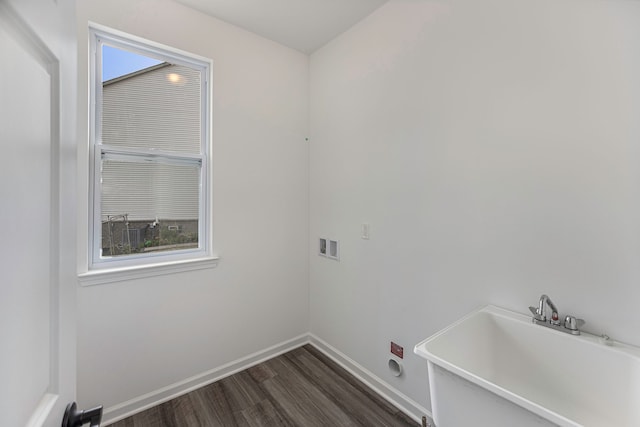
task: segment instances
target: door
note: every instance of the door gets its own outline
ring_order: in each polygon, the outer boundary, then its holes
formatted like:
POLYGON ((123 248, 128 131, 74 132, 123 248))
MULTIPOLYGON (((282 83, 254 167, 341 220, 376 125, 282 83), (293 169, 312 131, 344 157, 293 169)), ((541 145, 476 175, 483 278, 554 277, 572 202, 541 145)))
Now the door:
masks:
POLYGON ((75 266, 76 254, 75 231, 75 93, 76 58, 74 5, 72 0, 0 0, 0 313, 0 426, 60 426, 66 405, 75 399, 75 297, 76 287, 75 266))

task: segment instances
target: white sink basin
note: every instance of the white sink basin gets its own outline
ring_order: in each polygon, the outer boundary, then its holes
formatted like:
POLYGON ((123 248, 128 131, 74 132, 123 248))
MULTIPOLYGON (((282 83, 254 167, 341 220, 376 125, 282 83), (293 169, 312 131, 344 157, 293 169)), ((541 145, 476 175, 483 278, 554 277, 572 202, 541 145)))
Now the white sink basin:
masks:
POLYGON ((615 427, 640 426, 640 349, 615 342, 613 346, 604 345, 599 338, 585 333, 575 336, 533 324, 530 316, 515 313, 492 306, 488 306, 474 312, 415 346, 414 352, 428 360, 433 413, 437 427, 482 426, 542 425, 615 427), (481 396, 488 391, 493 395, 481 396), (503 399, 511 403, 498 402, 503 399), (465 413, 471 416, 465 420, 465 413))

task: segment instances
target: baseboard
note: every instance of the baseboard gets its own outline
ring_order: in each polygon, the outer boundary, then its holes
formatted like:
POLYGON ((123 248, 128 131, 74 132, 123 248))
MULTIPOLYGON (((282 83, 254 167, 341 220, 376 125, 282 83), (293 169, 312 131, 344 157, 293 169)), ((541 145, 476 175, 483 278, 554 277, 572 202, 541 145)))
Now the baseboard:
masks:
POLYGON ((321 339, 311 333, 309 336, 309 343, 344 368, 361 381, 383 398, 419 423, 422 421, 422 417, 426 415, 429 419, 433 418, 431 412, 424 407, 408 397, 341 352, 321 339))
POLYGON ((103 416, 103 425, 108 425, 125 418, 160 404, 224 378, 287 352, 310 342, 308 333, 294 338, 213 369, 187 379, 148 393, 111 407, 105 408, 103 416))
POLYGON ((203 373, 132 399, 114 406, 105 408, 102 425, 106 426, 160 404, 234 374, 306 344, 310 344, 344 368, 383 398, 419 423, 424 415, 431 418, 432 414, 428 410, 397 390, 353 360, 321 339, 312 334, 304 334, 299 336, 203 373))

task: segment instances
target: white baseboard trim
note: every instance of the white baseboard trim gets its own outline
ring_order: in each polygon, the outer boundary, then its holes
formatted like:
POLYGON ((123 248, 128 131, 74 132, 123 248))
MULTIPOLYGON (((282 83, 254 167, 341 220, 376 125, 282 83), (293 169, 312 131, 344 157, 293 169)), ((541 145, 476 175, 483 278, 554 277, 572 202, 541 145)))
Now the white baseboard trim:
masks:
POLYGON ((108 425, 197 389, 229 376, 306 344, 310 343, 308 334, 304 334, 294 338, 213 369, 200 374, 137 397, 111 407, 105 408, 102 425, 108 425))
POLYGON ((335 348, 313 334, 309 334, 309 343, 344 368, 374 391, 383 398, 419 423, 422 421, 422 417, 426 415, 429 419, 433 419, 430 411, 399 391, 347 356, 335 348))
POLYGON ((207 385, 292 350, 306 344, 310 344, 344 368, 383 398, 419 423, 424 415, 432 417, 431 412, 411 399, 335 348, 313 334, 304 334, 299 336, 200 374, 129 400, 111 407, 105 408, 102 425, 106 426, 207 385))

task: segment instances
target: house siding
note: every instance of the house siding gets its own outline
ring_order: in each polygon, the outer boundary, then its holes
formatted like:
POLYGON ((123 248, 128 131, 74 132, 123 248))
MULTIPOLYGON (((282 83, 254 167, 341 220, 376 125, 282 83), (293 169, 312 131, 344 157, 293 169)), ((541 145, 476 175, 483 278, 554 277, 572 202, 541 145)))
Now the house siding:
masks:
MULTIPOLYGON (((130 77, 120 78, 105 82, 103 89, 102 143, 107 145, 140 148, 151 148, 164 151, 194 154, 200 153, 201 135, 201 88, 199 71, 184 66, 167 64, 163 66, 150 67, 149 71, 133 73, 130 77), (178 81, 173 83, 169 80, 172 75, 177 77, 178 81)), ((128 215, 129 220, 143 221, 164 220, 197 220, 199 215, 199 188, 200 172, 198 168, 181 165, 113 160, 102 160, 102 220, 106 220, 108 215, 128 215)))

